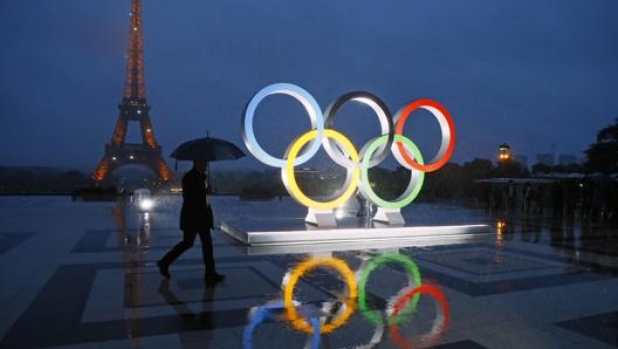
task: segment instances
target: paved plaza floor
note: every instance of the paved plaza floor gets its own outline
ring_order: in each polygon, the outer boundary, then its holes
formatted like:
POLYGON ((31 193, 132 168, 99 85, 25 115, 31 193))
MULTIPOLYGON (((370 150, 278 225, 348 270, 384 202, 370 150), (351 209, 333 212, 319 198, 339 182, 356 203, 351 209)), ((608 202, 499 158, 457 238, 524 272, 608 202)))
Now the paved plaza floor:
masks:
MULTIPOLYGON (((21 197, 0 197, 0 267, 2 278, 0 290, 0 348, 21 349, 46 348, 329 348, 386 348, 497 349, 522 348, 601 349, 618 347, 618 229, 580 222, 578 217, 569 220, 517 215, 488 215, 484 210, 433 204, 412 204, 403 214, 411 224, 425 225, 486 223, 492 228, 486 239, 466 242, 437 241, 427 245, 404 241, 394 246, 357 249, 345 245, 334 248, 292 248, 286 253, 255 253, 219 230, 213 233, 216 265, 227 279, 214 287, 206 287, 199 241, 170 268, 172 279, 161 278, 155 262, 182 237, 178 227, 180 196, 160 197, 152 213, 140 213, 130 201, 106 202, 72 201, 70 197, 21 197)), ((264 202, 243 202, 234 197, 214 197, 213 205, 217 219, 280 220, 302 218, 302 208, 288 198, 264 202)))

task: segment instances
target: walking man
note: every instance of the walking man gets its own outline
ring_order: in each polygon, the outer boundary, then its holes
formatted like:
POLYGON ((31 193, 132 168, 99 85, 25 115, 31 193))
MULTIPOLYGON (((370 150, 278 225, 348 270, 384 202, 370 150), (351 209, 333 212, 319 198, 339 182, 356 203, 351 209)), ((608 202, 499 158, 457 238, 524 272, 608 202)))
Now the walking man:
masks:
POLYGON ((194 160, 192 169, 185 174, 182 180, 183 198, 183 202, 180 215, 180 228, 183 232, 183 240, 172 248, 162 259, 156 262, 160 272, 165 278, 170 278, 169 267, 180 255, 193 246, 196 235, 199 235, 202 247, 202 254, 205 267, 205 281, 207 286, 213 286, 217 283, 225 279, 225 275, 217 273, 214 260, 212 239, 210 233, 214 223, 212 208, 207 201, 206 174, 207 162, 202 160, 194 160))

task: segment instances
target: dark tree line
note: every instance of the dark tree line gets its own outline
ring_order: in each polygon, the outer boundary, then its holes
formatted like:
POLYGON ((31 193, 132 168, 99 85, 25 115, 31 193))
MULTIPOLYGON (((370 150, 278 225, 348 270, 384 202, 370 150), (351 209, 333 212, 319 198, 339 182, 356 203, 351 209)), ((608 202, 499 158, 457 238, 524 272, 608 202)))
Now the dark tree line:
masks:
POLYGON ((86 186, 91 184, 90 176, 79 171, 75 170, 64 171, 55 169, 41 168, 15 167, 6 167, 0 166, 0 193, 26 194, 33 193, 67 194, 78 188, 86 186))
POLYGON ((607 174, 614 174, 618 173, 618 117, 614 123, 602 129, 597 133, 596 142, 590 145, 586 152, 587 160, 585 164, 586 170, 592 173, 597 172, 607 174))

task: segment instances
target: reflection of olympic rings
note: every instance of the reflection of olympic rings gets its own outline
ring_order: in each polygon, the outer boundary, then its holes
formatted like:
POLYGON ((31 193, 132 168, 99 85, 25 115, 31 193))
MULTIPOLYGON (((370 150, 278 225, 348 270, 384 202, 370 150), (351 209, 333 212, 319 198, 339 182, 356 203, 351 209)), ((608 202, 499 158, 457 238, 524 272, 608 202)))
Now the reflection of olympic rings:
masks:
MULTIPOLYGON (((427 294, 433 297, 437 301, 436 306, 437 312, 438 314, 430 332, 428 334, 421 336, 421 342, 428 343, 433 343, 445 332, 448 327, 450 315, 449 314, 449 307, 445 295, 435 286, 424 284, 411 289, 398 298, 392 309, 392 316, 396 316, 402 309, 406 308, 405 304, 411 301, 420 294, 427 294)), ((389 328, 392 340, 402 348, 413 348, 412 342, 409 340, 401 337, 397 324, 390 324, 389 328)))
POLYGON ((366 92, 353 92, 345 94, 330 104, 323 114, 317 102, 307 91, 295 85, 284 83, 278 83, 267 86, 254 95, 248 104, 242 120, 242 135, 248 149, 257 159, 265 164, 282 169, 282 179, 290 195, 303 205, 319 210, 329 210, 337 206, 352 194, 356 185, 371 202, 381 207, 397 209, 406 206, 416 198, 423 184, 423 172, 436 171, 446 163, 451 156, 454 148, 455 132, 453 121, 448 111, 441 105, 433 100, 423 99, 410 103, 400 110, 395 117, 396 128, 387 107, 378 97, 366 92), (273 94, 285 94, 293 97, 301 103, 308 114, 311 122, 311 130, 300 137, 291 144, 287 152, 287 159, 276 158, 266 152, 259 144, 254 133, 253 122, 258 105, 268 96, 273 94), (305 163, 318 152, 321 143, 330 158, 338 164, 348 169, 348 174, 343 189, 329 202, 318 202, 307 198, 296 184, 293 172, 294 167, 305 163), (340 107, 351 100, 369 106, 380 119, 381 136, 370 141, 358 152, 346 136, 333 130, 334 118, 340 107), (389 148, 393 153, 396 159, 401 165, 413 172, 408 188, 397 200, 390 202, 380 199, 370 187, 367 170, 381 163, 388 155, 389 148), (426 109, 438 120, 442 136, 440 149, 429 164, 424 164, 420 152, 413 142, 403 135, 405 124, 410 114, 418 109, 426 109), (355 175, 360 168, 364 175, 358 180, 355 175))
POLYGON ((293 327, 299 330, 309 333, 313 333, 314 329, 301 317, 300 318, 295 306, 293 304, 293 292, 296 285, 300 278, 309 271, 318 267, 328 267, 333 269, 340 273, 344 278, 347 287, 346 291, 347 295, 346 299, 342 304, 343 309, 341 313, 321 328, 321 333, 329 333, 338 327, 344 324, 354 311, 355 309, 357 294, 357 286, 354 274, 343 260, 332 258, 317 258, 308 260, 299 264, 292 272, 286 275, 282 285, 284 306, 287 310, 289 319, 293 327))
MULTIPOLYGON (((369 262, 366 267, 359 270, 357 276, 359 280, 358 283, 359 290, 358 295, 358 302, 359 310, 364 314, 366 318, 374 324, 375 324, 381 321, 372 312, 368 311, 366 300, 366 285, 370 275, 378 266, 391 262, 397 262, 403 265, 407 271, 408 283, 409 286, 417 286, 421 285, 421 277, 417 266, 414 262, 404 255, 393 253, 388 253, 372 258, 369 262)), ((399 315, 406 315, 415 310, 419 297, 417 294, 406 308, 406 311, 399 315)), ((398 316, 394 315, 388 318, 388 323, 390 324, 394 322, 399 323, 404 320, 404 316, 398 316)))
MULTIPOLYGON (((283 303, 279 301, 277 302, 273 302, 251 310, 251 315, 249 319, 249 323, 245 328, 243 335, 243 349, 252 349, 252 339, 255 328, 261 323, 266 322, 278 321, 284 319, 284 316, 277 316, 275 311, 283 309, 283 303)), ((320 342, 320 318, 319 320, 317 309, 301 309, 300 313, 307 318, 313 329, 313 335, 309 337, 303 349, 318 349, 320 342)), ((293 306, 296 307, 301 304, 297 302, 293 302, 293 306)))
POLYGON ((429 294, 435 301, 437 316, 429 333, 420 336, 420 342, 424 345, 431 345, 444 334, 449 324, 449 306, 443 293, 434 286, 421 283, 421 277, 417 265, 407 256, 394 253, 389 253, 376 256, 363 262, 357 272, 353 274, 346 262, 340 259, 329 257, 315 258, 304 261, 286 273, 282 282, 283 301, 270 302, 260 307, 254 308, 250 311, 249 322, 245 330, 243 338, 244 349, 250 349, 254 330, 260 323, 268 321, 289 321, 293 328, 309 334, 304 348, 318 348, 321 334, 328 334, 346 323, 355 311, 356 301, 361 312, 376 328, 368 343, 355 348, 369 349, 376 347, 382 341, 385 325, 389 324, 389 331, 393 340, 399 347, 407 349, 412 347, 412 340, 401 337, 398 326, 416 310, 420 295, 429 294), (322 306, 316 306, 313 302, 304 304, 293 299, 295 287, 302 277, 312 270, 321 267, 332 268, 343 277, 346 288, 337 301, 331 302, 322 302, 322 306), (408 281, 408 286, 404 288, 388 301, 384 310, 368 309, 365 289, 370 275, 380 266, 392 262, 400 264, 404 267, 408 281))

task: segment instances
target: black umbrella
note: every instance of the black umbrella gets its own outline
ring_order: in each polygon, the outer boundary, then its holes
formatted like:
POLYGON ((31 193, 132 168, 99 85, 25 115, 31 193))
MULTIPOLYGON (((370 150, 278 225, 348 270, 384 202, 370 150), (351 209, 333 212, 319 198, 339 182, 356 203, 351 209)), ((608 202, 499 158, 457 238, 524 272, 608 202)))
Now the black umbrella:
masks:
POLYGON ((247 155, 239 148, 231 142, 224 140, 210 137, 206 137, 188 141, 180 145, 172 152, 170 156, 178 160, 203 160, 207 162, 227 160, 235 160, 247 155))

